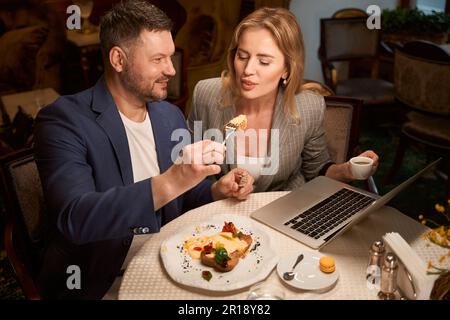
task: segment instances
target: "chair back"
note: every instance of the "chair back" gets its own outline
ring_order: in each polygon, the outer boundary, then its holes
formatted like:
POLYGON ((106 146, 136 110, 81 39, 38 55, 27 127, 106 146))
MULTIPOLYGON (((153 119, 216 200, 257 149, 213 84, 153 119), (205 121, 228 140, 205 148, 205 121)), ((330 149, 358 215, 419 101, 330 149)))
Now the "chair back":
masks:
POLYGON ((360 125, 360 117, 362 105, 362 100, 352 98, 333 96, 326 96, 325 98, 326 107, 324 119, 325 125, 325 129, 327 140, 328 150, 332 161, 339 163, 345 162, 356 154, 359 137, 360 125))
POLYGON ((317 81, 305 79, 303 84, 302 86, 302 90, 308 90, 320 95, 325 96, 330 96, 335 94, 333 90, 328 86, 317 81))
POLYGON ((321 30, 321 39, 320 54, 323 59, 330 62, 369 58, 376 58, 378 54, 379 39, 380 35, 378 30, 371 30, 367 28, 366 21, 367 17, 353 17, 349 18, 323 18, 320 20, 321 30))
POLYGON ((19 282, 25 295, 29 299, 39 299, 40 297, 35 281, 38 270, 39 263, 43 242, 43 238, 47 231, 47 218, 42 188, 32 149, 25 149, 0 158, 3 194, 7 215, 7 224, 5 230, 5 246, 6 252, 19 282))
MULTIPOLYGON (((334 96, 324 96, 326 107, 324 118, 324 123, 328 149, 331 160, 337 163, 342 163, 347 161, 352 157, 360 153, 358 146, 360 130, 360 118, 363 102, 362 100, 354 98, 334 96)), ((378 188, 372 176, 366 180, 366 189, 370 192, 378 194, 378 188)))
MULTIPOLYGON (((414 44, 411 46, 406 45, 406 50, 402 49, 396 49, 395 54, 394 74, 395 92, 396 98, 405 105, 423 112, 432 113, 438 115, 450 115, 450 57, 446 59, 443 52, 440 60, 435 60, 426 57, 426 53, 420 51, 417 55, 413 49, 418 47, 414 44)), ((434 44, 429 44, 431 49, 436 53, 434 44)), ((420 43, 421 49, 428 44, 420 43)), ((436 56, 436 54, 431 55, 436 56)))
POLYGON ((323 76, 325 83, 335 91, 338 95, 355 97, 362 99, 369 104, 374 104, 379 102, 384 103, 385 98, 383 93, 386 89, 382 87, 378 88, 382 83, 372 84, 364 84, 358 80, 346 89, 338 89, 340 82, 352 79, 378 79, 379 67, 379 60, 380 34, 379 30, 372 30, 368 29, 366 23, 368 17, 360 16, 355 17, 341 18, 324 18, 320 20, 320 45, 318 54, 321 62, 323 76), (370 86, 370 90, 366 88, 370 86))
POLYGON ((368 15, 364 10, 357 8, 343 8, 345 9, 341 9, 335 12, 332 17, 335 18, 340 18, 359 17, 368 17, 368 15))
POLYGON ((450 54, 444 49, 438 45, 432 42, 428 41, 420 40, 416 40, 418 41, 413 41, 405 43, 400 49, 405 53, 414 56, 429 60, 446 62, 450 62, 450 54))

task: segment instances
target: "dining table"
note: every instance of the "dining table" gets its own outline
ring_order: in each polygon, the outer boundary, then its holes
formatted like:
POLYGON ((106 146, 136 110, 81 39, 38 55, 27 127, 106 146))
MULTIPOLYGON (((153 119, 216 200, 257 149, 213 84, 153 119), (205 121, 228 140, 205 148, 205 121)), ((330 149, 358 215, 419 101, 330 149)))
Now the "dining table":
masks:
MULTIPOLYGON (((372 300, 377 299, 378 289, 367 285, 366 274, 371 244, 389 232, 398 232, 424 261, 435 260, 439 253, 423 237, 428 228, 395 208, 386 205, 373 212, 318 251, 310 248, 300 242, 277 231, 253 219, 252 223, 269 236, 270 244, 279 258, 297 257, 300 252, 310 252, 334 257, 336 264, 336 268, 339 272, 339 278, 332 287, 326 290, 308 290, 298 289, 286 284, 279 276, 275 266, 268 274, 266 278, 262 279, 262 283, 275 285, 283 289, 284 299, 315 299, 372 300)), ((143 244, 130 261, 123 276, 118 295, 118 300, 187 300, 224 299, 228 300, 247 299, 251 286, 235 290, 211 291, 185 285, 173 280, 166 270, 161 257, 161 246, 165 241, 185 228, 204 222, 219 214, 228 214, 249 217, 253 211, 289 193, 285 191, 256 193, 252 194, 244 201, 229 199, 216 201, 189 211, 163 226, 160 231, 146 238, 143 244)))

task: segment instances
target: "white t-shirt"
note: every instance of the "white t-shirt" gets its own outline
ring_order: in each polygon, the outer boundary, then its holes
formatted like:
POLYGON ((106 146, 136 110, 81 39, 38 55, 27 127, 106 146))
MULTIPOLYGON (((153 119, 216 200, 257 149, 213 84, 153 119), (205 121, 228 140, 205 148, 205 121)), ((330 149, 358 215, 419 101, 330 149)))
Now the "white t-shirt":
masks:
POLYGON ((147 113, 144 122, 134 122, 121 113, 119 112, 126 131, 129 147, 133 172, 133 178, 135 183, 160 174, 160 169, 158 163, 156 150, 153 132, 151 122, 147 113))

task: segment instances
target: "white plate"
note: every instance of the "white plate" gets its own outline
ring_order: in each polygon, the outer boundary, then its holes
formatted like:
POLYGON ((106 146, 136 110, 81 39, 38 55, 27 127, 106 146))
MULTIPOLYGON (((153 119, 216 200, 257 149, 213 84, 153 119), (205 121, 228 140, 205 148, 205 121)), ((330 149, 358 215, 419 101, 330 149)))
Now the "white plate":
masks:
POLYGON ((294 264, 298 256, 290 256, 281 258, 277 266, 277 273, 284 282, 296 288, 306 290, 318 290, 327 288, 334 284, 339 279, 339 267, 336 263, 336 268, 334 272, 328 274, 321 271, 319 265, 319 261, 322 256, 320 253, 308 251, 303 251, 304 258, 296 267, 294 271, 296 274, 293 280, 287 281, 283 278, 283 273, 287 271, 291 271, 294 264))
POLYGON ((192 287, 215 291, 229 291, 244 288, 262 280, 266 278, 278 262, 278 257, 271 246, 269 236, 257 226, 255 222, 249 218, 243 216, 219 214, 214 216, 209 220, 186 228, 178 232, 171 237, 167 239, 162 243, 160 253, 164 267, 172 279, 181 284, 192 287), (218 272, 212 268, 204 265, 197 259, 192 259, 185 249, 183 249, 183 243, 192 236, 209 235, 221 232, 223 226, 225 221, 229 222, 233 222, 235 226, 245 234, 251 233, 253 240, 250 251, 245 258, 241 258, 238 264, 232 271, 224 273, 218 272), (212 272, 212 277, 209 282, 202 278, 202 271, 207 271, 212 272))

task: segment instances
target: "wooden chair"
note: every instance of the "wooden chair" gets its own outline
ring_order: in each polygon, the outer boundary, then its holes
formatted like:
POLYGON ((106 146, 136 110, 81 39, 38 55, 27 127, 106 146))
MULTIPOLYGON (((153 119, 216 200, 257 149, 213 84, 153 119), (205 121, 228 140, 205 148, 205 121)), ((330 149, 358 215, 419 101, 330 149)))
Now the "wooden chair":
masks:
POLYGON ((326 107, 324 118, 325 130, 327 137, 327 142, 330 156, 333 161, 337 163, 341 163, 356 155, 358 151, 358 144, 360 128, 360 121, 362 101, 357 99, 352 98, 335 96, 334 93, 328 86, 317 81, 305 79, 301 90, 308 90, 324 97, 326 107))
MULTIPOLYGON (((360 125, 363 100, 346 97, 335 96, 333 91, 327 86, 319 82, 305 79, 302 88, 304 90, 309 90, 315 93, 323 96, 326 104, 326 108, 324 117, 324 121, 328 150, 332 161, 336 163, 342 163, 347 161, 351 158, 361 153, 358 146, 360 130, 360 125)), ((372 176, 366 180, 366 188, 372 192, 378 194, 378 189, 372 176)))
POLYGON ((360 128, 359 123, 362 105, 362 101, 352 98, 333 96, 326 96, 325 98, 326 108, 324 121, 325 123, 325 130, 327 137, 327 143, 330 156, 333 161, 337 163, 345 162, 355 155, 358 150, 358 144, 360 128))
POLYGON ((341 18, 360 17, 368 17, 368 15, 364 10, 357 8, 344 8, 335 12, 332 16, 332 18, 341 18))
POLYGON ((0 158, 3 198, 5 203, 7 215, 7 221, 4 233, 5 247, 7 256, 12 266, 18 281, 26 298, 34 300, 42 298, 35 282, 43 246, 43 238, 46 232, 47 220, 42 189, 39 176, 33 154, 32 149, 24 149, 0 158))
POLYGON ((350 13, 345 11, 338 12, 331 18, 323 18, 320 22, 320 39, 319 58, 321 62, 323 75, 325 84, 333 90, 339 96, 347 96, 363 100, 365 105, 372 105, 389 104, 394 102, 393 86, 390 82, 380 79, 378 75, 379 67, 379 62, 380 34, 379 30, 372 30, 368 29, 366 24, 367 16, 359 12, 355 17, 355 9, 351 9, 350 13))
POLYGON ((401 127, 400 139, 394 162, 386 178, 387 184, 391 181, 401 166, 406 148, 410 145, 421 147, 428 153, 432 152, 444 156, 444 168, 447 178, 446 195, 450 197, 450 80, 450 55, 444 50, 435 44, 422 41, 407 44, 401 49, 395 50, 395 92, 398 102, 407 108, 406 120, 401 127))
MULTIPOLYGON (((360 130, 360 120, 362 105, 362 101, 357 99, 345 97, 331 96, 325 96, 326 109, 324 118, 325 130, 327 138, 328 151, 332 160, 337 163, 347 162, 350 158, 360 154, 360 150, 358 146, 360 130)), ((378 189, 372 176, 366 180, 366 189, 374 193, 378 194, 378 189)))
POLYGON ((332 89, 328 87, 328 86, 317 81, 305 79, 303 84, 302 86, 302 90, 309 90, 314 92, 325 97, 326 96, 330 96, 335 95, 335 94, 332 89))

